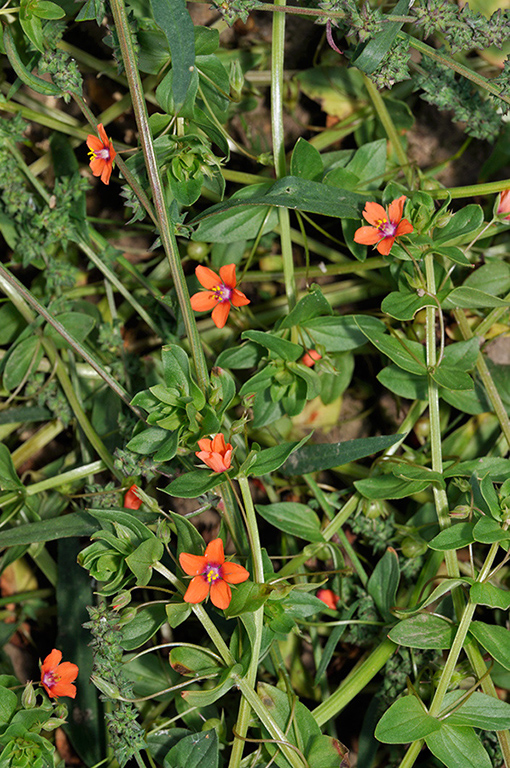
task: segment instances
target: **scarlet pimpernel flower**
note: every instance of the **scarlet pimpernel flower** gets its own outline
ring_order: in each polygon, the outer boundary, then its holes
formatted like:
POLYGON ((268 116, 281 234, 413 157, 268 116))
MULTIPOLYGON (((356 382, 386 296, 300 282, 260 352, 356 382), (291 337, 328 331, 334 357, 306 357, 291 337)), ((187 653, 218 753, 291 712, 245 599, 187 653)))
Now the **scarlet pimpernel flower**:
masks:
POLYGON ((227 320, 231 306, 240 307, 249 304, 250 300, 240 291, 236 287, 236 269, 234 263, 220 267, 219 276, 209 268, 199 265, 195 270, 196 276, 201 285, 206 289, 191 296, 191 305, 194 311, 207 311, 212 309, 212 320, 218 328, 223 328, 227 320))
POLYGON ((125 495, 123 504, 124 508, 129 509, 138 510, 142 504, 142 500, 137 494, 137 487, 134 483, 128 490, 125 495))
POLYGON ((199 440, 198 444, 201 450, 196 452, 196 456, 215 472, 224 472, 231 468, 232 446, 230 443, 225 443, 225 439, 223 433, 218 433, 212 439, 204 438, 199 440))
POLYGON ((337 604, 340 598, 330 589, 319 589, 316 594, 317 598, 323 601, 326 606, 334 611, 337 607, 337 604))
POLYGON ((76 695, 76 687, 73 683, 77 677, 79 669, 76 664, 69 662, 60 663, 62 658, 62 652, 54 648, 44 660, 41 666, 41 683, 49 697, 56 698, 60 696, 67 696, 74 699, 76 695))
POLYGON ((193 577, 184 596, 184 601, 193 604, 200 603, 210 594, 211 601, 218 608, 225 610, 230 603, 232 596, 229 584, 239 584, 249 579, 249 572, 242 566, 225 560, 223 542, 218 537, 207 545, 204 556, 199 556, 187 553, 180 553, 179 560, 181 567, 186 574, 193 577))
POLYGON ((98 128, 99 138, 91 133, 87 137, 87 145, 89 149, 90 163, 90 167, 94 176, 101 177, 102 182, 108 185, 112 171, 114 158, 116 154, 111 141, 108 137, 102 124, 98 124, 98 128))
POLYGON ((370 245, 376 245, 377 251, 383 255, 388 255, 397 237, 411 233, 413 229, 412 224, 406 219, 402 219, 404 204, 407 197, 401 196, 390 204, 388 212, 379 204, 374 202, 366 202, 363 217, 372 226, 364 226, 356 230, 354 237, 354 242, 370 245))
POLYGON ((309 349, 311 350, 306 351, 302 358, 300 360, 301 363, 310 368, 314 366, 317 361, 321 359, 322 356, 314 349, 309 349))
POLYGON ((505 214, 509 214, 504 216, 505 219, 510 220, 510 188, 501 192, 497 212, 498 215, 505 214))

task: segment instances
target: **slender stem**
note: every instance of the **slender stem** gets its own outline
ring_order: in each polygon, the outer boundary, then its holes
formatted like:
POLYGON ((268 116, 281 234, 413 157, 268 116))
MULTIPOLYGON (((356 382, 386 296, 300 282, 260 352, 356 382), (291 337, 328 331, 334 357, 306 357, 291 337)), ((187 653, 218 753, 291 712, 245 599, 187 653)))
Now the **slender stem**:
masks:
MULTIPOLYGON (((237 479, 241 490, 245 511, 248 537, 249 539, 254 572, 253 577, 255 583, 263 584, 265 580, 260 540, 256 516, 248 480, 245 475, 239 475, 237 479)), ((251 706, 247 698, 243 695, 239 709, 235 730, 235 736, 229 762, 229 768, 237 768, 240 764, 244 748, 244 738, 248 729, 251 711, 251 706)), ((249 666, 244 679, 252 690, 255 686, 262 640, 264 607, 260 606, 253 614, 255 629, 254 637, 250 637, 251 649, 251 657, 249 666)))
POLYGON ((413 172, 406 153, 403 147, 398 133, 386 106, 385 102, 375 85, 364 73, 362 73, 365 87, 391 144, 406 178, 407 184, 411 189, 413 182, 413 172))
MULTIPOLYGON (((480 351, 476 364, 478 372, 482 380, 494 411, 499 421, 501 429, 510 448, 510 420, 505 407, 502 402, 500 394, 495 384, 485 360, 480 351)), ((456 309, 453 313, 463 336, 466 340, 472 338, 474 335, 467 321, 465 312, 461 309, 456 309)))
POLYGON ((163 187, 148 121, 148 115, 129 23, 125 6, 123 0, 112 0, 111 6, 120 45, 125 70, 129 85, 136 120, 157 216, 160 227, 160 236, 170 267, 179 304, 191 349, 196 374, 199 385, 204 392, 208 390, 209 380, 207 366, 193 311, 176 241, 173 224, 169 219, 163 187))
MULTIPOLYGON (((271 69, 271 109, 274 164, 277 179, 284 177, 287 173, 284 142, 285 134, 283 122, 284 53, 285 35, 285 13, 273 15, 273 25, 271 69)), ((290 234, 290 219, 288 209, 280 207, 278 210, 285 288, 289 310, 293 308, 297 302, 292 247, 292 242, 290 234)), ((276 6, 285 6, 287 0, 278 0, 276 6)))
POLYGON ((102 461, 96 461, 81 467, 78 467, 67 472, 62 473, 26 487, 26 492, 27 496, 34 495, 38 493, 64 484, 73 483, 77 480, 84 478, 90 475, 104 471, 106 467, 102 461))
POLYGON ((319 726, 323 725, 329 720, 334 717, 370 682, 386 663, 395 651, 398 645, 386 638, 368 657, 339 687, 328 699, 320 704, 312 713, 319 726))

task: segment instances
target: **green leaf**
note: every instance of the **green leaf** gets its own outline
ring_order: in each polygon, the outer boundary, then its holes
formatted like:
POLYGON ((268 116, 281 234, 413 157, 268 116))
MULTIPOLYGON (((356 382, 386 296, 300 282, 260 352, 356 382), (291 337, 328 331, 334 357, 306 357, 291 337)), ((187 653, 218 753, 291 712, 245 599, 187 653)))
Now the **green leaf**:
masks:
MULTIPOLYGON (((95 319, 88 314, 77 312, 67 312, 54 316, 74 338, 72 339, 82 343, 95 326, 95 319)), ((53 340, 54 344, 59 348, 64 348, 68 346, 68 342, 52 326, 48 324, 45 329, 45 335, 53 340)))
POLYGON ((124 560, 136 577, 136 582, 137 586, 144 586, 149 583, 152 573, 153 566, 162 558, 164 550, 163 542, 158 539, 152 538, 144 541, 124 560))
MULTIPOLYGON (((342 352, 354 349, 366 344, 366 334, 360 330, 358 323, 360 316, 343 316, 323 317, 308 321, 303 326, 309 333, 314 343, 322 345, 328 352, 342 352)), ((379 319, 368 316, 363 318, 364 327, 384 333, 385 326, 379 319)))
POLYGON ((256 238, 259 233, 266 234, 274 229, 278 222, 278 214, 276 209, 270 210, 268 216, 268 205, 263 206, 258 202, 263 195, 272 188, 272 184, 265 183, 247 186, 230 197, 230 201, 235 203, 235 207, 230 207, 217 211, 215 206, 213 212, 199 222, 196 230, 192 236, 192 240, 227 244, 256 238))
POLYGON ((510 289, 510 265, 504 261, 496 260, 491 261, 479 267, 464 280, 464 286, 481 290, 489 294, 498 296, 507 293, 510 289))
MULTIPOLYGON (((42 79, 34 75, 29 71, 20 57, 16 47, 10 26, 5 26, 3 41, 6 54, 13 69, 20 80, 38 93, 45 95, 52 95, 58 97, 62 95, 62 90, 52 83, 42 79)), ((38 44, 34 46, 38 49, 38 44)), ((28 32, 26 36, 30 37, 28 32)), ((45 52, 43 47, 42 52, 45 52)))
POLYGON ((490 517, 484 516, 479 519, 475 525, 473 531, 474 540, 482 543, 491 544, 497 542, 510 541, 510 530, 504 530, 498 522, 490 517))
POLYGON ((451 391, 464 390, 471 390, 475 387, 473 380, 469 374, 458 368, 449 367, 442 362, 439 367, 430 373, 432 379, 441 387, 451 391))
MULTIPOLYGON (((239 675, 242 671, 242 665, 236 664, 230 669, 225 669, 220 677, 220 682, 215 686, 211 688, 198 691, 194 690, 187 690, 182 693, 182 697, 189 706, 203 707, 212 704, 231 689, 235 684, 235 677, 239 675)), ((210 731, 205 733, 212 733, 210 731)))
POLYGON ((221 671, 217 660, 204 650, 185 646, 172 648, 170 652, 169 661, 172 669, 180 675, 189 675, 193 676, 217 672, 221 671))
POLYGON ((456 626, 441 618, 428 613, 422 613, 397 623, 389 632, 388 637, 396 643, 406 647, 426 649, 449 649, 455 636, 456 626))
POLYGON ((382 558, 378 562, 371 575, 367 585, 367 591, 374 601, 384 621, 390 621, 392 618, 392 609, 394 608, 396 600, 396 595, 400 579, 400 571, 398 557, 397 553, 393 548, 389 547, 382 558))
POLYGON ((431 752, 449 768, 466 768, 466 766, 477 766, 477 768, 492 768, 491 760, 472 728, 465 726, 448 725, 448 722, 442 722, 440 730, 425 737, 427 745, 431 752))
POLYGON ((337 443, 327 443, 305 446, 295 450, 285 464, 282 471, 287 475, 300 475, 343 465, 375 454, 390 447, 405 437, 401 434, 363 438, 337 443))
POLYGON ((441 303, 443 309, 451 309, 460 308, 477 309, 499 307, 508 307, 510 302, 475 288, 465 286, 461 286, 453 289, 441 303))
POLYGON ((242 339, 248 339, 264 347, 273 352, 282 359, 288 362, 296 362, 304 353, 303 347, 299 345, 281 338, 272 333, 254 330, 252 331, 244 331, 242 335, 242 339))
POLYGON ((6 445, 0 442, 0 490, 4 491, 9 490, 20 491, 25 494, 25 487, 19 478, 11 457, 10 453, 6 445))
POLYGON ((313 286, 309 293, 301 299, 297 304, 283 320, 278 329, 284 329, 299 325, 305 325, 314 318, 326 315, 332 315, 332 309, 329 303, 318 286, 313 286))
POLYGON ((357 316, 357 323, 359 328, 379 351, 386 355, 397 365, 401 368, 415 374, 424 375, 427 373, 427 368, 425 350, 423 346, 417 342, 392 337, 387 334, 374 329, 371 323, 367 323, 363 316, 357 316))
POLYGON ((219 762, 219 749, 216 731, 214 729, 196 733, 194 733, 179 740, 179 742, 169 750, 164 759, 164 768, 197 768, 218 768, 219 762))
POLYGON ((254 462, 250 465, 248 474, 257 477, 270 473, 281 467, 286 462, 288 463, 288 458, 302 447, 309 439, 311 435, 306 435, 300 442, 285 443, 257 452, 254 462))
POLYGON ((470 522, 458 522, 443 530, 428 543, 429 547, 434 550, 443 551, 458 549, 465 547, 473 543, 475 540, 473 533, 474 523, 470 522))
MULTIPOLYGON (((368 74, 374 72, 379 66, 392 47, 396 37, 403 25, 403 22, 386 22, 378 33, 367 43, 363 46, 359 46, 350 62, 359 69, 368 74), (359 48, 361 48, 361 52, 357 53, 359 48)), ((406 15, 411 4, 410 0, 400 0, 392 11, 393 15, 406 15)))
POLYGON ((383 743, 396 744, 405 744, 422 738, 440 729, 440 724, 438 720, 427 713, 422 703, 414 695, 405 695, 395 701, 385 713, 377 725, 374 736, 383 743))
MULTIPOLYGON (((358 186, 364 189, 376 189, 380 186, 381 178, 385 174, 387 155, 387 142, 385 138, 363 144, 355 153, 354 156, 345 167, 346 171, 356 176, 358 180, 358 186)), ((409 0, 403 0, 405 4, 409 0)))
POLYGON ((27 524, 7 530, 2 530, 2 546, 25 546, 35 542, 50 541, 76 536, 83 537, 88 537, 101 527, 89 514, 83 512, 76 512, 56 518, 27 524))
POLYGON ((297 142, 292 152, 290 166, 290 172, 292 176, 298 177, 315 181, 320 181, 323 173, 323 162, 319 151, 307 141, 300 137, 297 142))
POLYGON ((461 249, 455 246, 440 246, 434 245, 434 253, 437 255, 441 255, 447 258, 455 263, 459 264, 463 266, 467 266, 472 267, 472 264, 461 249))
POLYGON ((40 339, 36 334, 23 340, 12 348, 4 368, 3 377, 3 383, 5 388, 9 391, 15 390, 23 381, 26 376, 31 372, 35 372, 43 356, 43 350, 40 339))
POLYGON ((381 305, 381 309, 387 314, 396 319, 403 321, 410 321, 418 311, 427 306, 437 306, 436 301, 427 296, 420 296, 417 292, 403 291, 392 292, 385 297, 381 305))
POLYGON ((376 375, 381 384, 395 394, 408 399, 415 400, 427 400, 428 396, 428 382, 426 377, 410 373, 402 369, 395 365, 391 364, 383 369, 376 375))
POLYGON ((396 477, 407 479, 414 481, 425 481, 441 489, 445 489, 446 485, 442 473, 437 472, 423 466, 411 465, 403 462, 395 465, 394 464, 391 470, 396 477))
POLYGON ((444 227, 434 229, 433 234, 434 244, 441 245, 461 245, 469 242, 473 237, 477 229, 481 227, 483 223, 483 210, 479 205, 471 204, 464 207, 453 215, 444 227))
POLYGON ((495 457, 483 457, 481 458, 456 463, 444 470, 444 477, 470 477, 474 472, 481 476, 489 472, 491 479, 495 482, 502 482, 510 477, 510 459, 495 457))
POLYGON ((59 19, 65 17, 65 11, 58 5, 48 0, 36 0, 36 2, 32 3, 33 13, 40 18, 45 19, 59 19))
POLYGON ((410 608, 406 609, 395 608, 393 613, 403 620, 422 611, 426 607, 437 601, 442 597, 457 587, 471 582, 471 580, 460 578, 458 579, 447 579, 439 584, 432 592, 429 596, 410 608))
POLYGON ((497 625, 489 625, 479 621, 475 621, 471 623, 469 631, 482 646, 494 659, 506 669, 510 671, 510 631, 504 627, 497 625))
POLYGON ((266 602, 269 596, 270 592, 269 588, 263 584, 258 584, 248 581, 234 587, 232 593, 232 599, 224 614, 226 618, 232 618, 247 613, 253 613, 266 602))
POLYGON ((224 473, 212 473, 208 470, 193 470, 195 471, 186 472, 177 478, 164 488, 159 489, 170 495, 180 498, 195 498, 211 490, 227 479, 224 473))
POLYGON ((169 512, 172 520, 176 527, 177 533, 177 558, 183 552, 202 556, 204 552, 204 541, 202 537, 198 532, 197 528, 185 517, 173 512, 169 512))
POLYGON ((0 685, 0 724, 5 724, 9 722, 17 707, 17 697, 16 693, 0 685))
POLYGON ((256 505, 257 512, 269 523, 280 530, 308 541, 315 542, 324 540, 320 528, 320 520, 314 511, 306 505, 295 502, 280 502, 267 505, 256 505))
POLYGON ((286 176, 275 182, 267 192, 254 195, 247 199, 232 198, 228 201, 211 207, 204 213, 192 220, 193 225, 224 212, 247 206, 270 206, 283 207, 338 218, 360 218, 362 209, 366 201, 366 197, 352 192, 341 192, 337 189, 324 184, 293 176, 286 176))
POLYGON ((195 46, 194 27, 187 9, 185 0, 172 0, 171 4, 164 0, 150 0, 153 14, 155 21, 165 34, 170 49, 172 60, 172 72, 173 78, 172 82, 175 110, 177 114, 185 99, 190 84, 195 63, 195 46))
MULTIPOLYGON (((504 730, 510 728, 510 704, 490 695, 476 691, 469 695, 459 709, 449 715, 447 721, 449 725, 465 725, 486 730, 504 730)), ((443 702, 443 711, 447 710, 456 704, 463 697, 464 691, 451 691, 445 695, 443 702)))
POLYGON ((485 605, 495 608, 499 608, 506 611, 510 608, 510 591, 499 588, 489 583, 485 583, 475 582, 470 589, 470 600, 474 603, 485 605))
POLYGON ((365 497, 371 499, 391 499, 404 498, 420 492, 426 489, 429 485, 429 481, 415 481, 401 480, 393 476, 388 475, 372 477, 354 482, 356 489, 365 497))
POLYGON ((11 304, 7 303, 0 307, 0 344, 3 345, 9 343, 19 335, 26 324, 18 310, 11 304))
POLYGON ((230 349, 226 349, 221 352, 216 361, 216 366, 235 369, 248 369, 256 366, 263 355, 260 345, 252 342, 247 342, 230 349))
POLYGON ((166 613, 164 605, 158 604, 153 604, 141 608, 137 613, 134 619, 120 629, 120 643, 122 648, 127 651, 134 650, 142 645, 155 635, 166 620, 166 613))
POLYGON ((475 336, 470 339, 465 341, 456 342, 447 346, 444 352, 443 361, 447 366, 456 368, 465 371, 469 371, 473 369, 477 361, 479 353, 479 338, 475 336))
POLYGON ((286 733, 288 740, 302 751, 306 756, 316 737, 321 735, 320 729, 312 714, 304 704, 294 698, 290 698, 287 693, 275 687, 260 681, 257 685, 257 693, 264 707, 282 731, 286 733), (292 723, 290 729, 288 723, 292 723))

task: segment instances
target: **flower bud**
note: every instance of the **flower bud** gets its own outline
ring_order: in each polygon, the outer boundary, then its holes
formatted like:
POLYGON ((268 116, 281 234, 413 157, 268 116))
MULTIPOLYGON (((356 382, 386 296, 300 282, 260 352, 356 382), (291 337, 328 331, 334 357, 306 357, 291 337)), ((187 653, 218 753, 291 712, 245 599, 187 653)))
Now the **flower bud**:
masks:
POLYGON ((116 699, 120 698, 120 692, 118 687, 98 676, 93 674, 90 679, 95 686, 107 697, 111 699, 116 699))
POLYGON ((230 95, 233 101, 237 102, 241 101, 243 88, 245 79, 244 76, 239 59, 234 59, 230 65, 229 81, 230 83, 230 95))
POLYGON ((36 706, 36 694, 34 690, 32 682, 30 680, 27 684, 22 694, 21 703, 24 709, 31 709, 36 706))
POLYGON ((114 610, 120 610, 128 605, 131 601, 131 592, 127 590, 118 593, 115 597, 111 607, 114 610))

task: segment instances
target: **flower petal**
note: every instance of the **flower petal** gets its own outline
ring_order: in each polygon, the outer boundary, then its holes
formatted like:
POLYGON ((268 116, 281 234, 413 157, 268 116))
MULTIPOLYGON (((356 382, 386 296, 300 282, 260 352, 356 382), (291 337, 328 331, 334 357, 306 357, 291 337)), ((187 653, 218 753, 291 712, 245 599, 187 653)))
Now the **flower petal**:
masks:
POLYGON ((223 542, 221 538, 216 538, 207 545, 205 553, 205 557, 208 563, 209 564, 222 565, 224 562, 224 551, 223 542))
POLYGON ((61 696, 65 696, 75 699, 77 690, 76 686, 68 682, 59 681, 52 686, 50 691, 44 684, 44 686, 47 691, 49 696, 57 698, 61 696))
POLYGON ((214 294, 208 291, 201 291, 191 296, 190 298, 192 309, 195 311, 208 311, 214 308, 217 304, 217 299, 214 294))
POLYGON ((213 310, 211 316, 214 323, 220 329, 224 327, 226 323, 231 306, 230 301, 223 301, 216 306, 213 310))
POLYGON ((246 297, 244 293, 243 293, 237 289, 233 289, 230 301, 231 301, 232 305, 236 307, 244 306, 250 303, 250 300, 246 297))
POLYGON ((212 445, 212 440, 207 438, 203 438, 199 440, 198 441, 198 445, 203 452, 205 451, 210 452, 213 450, 212 445))
POLYGON ((353 238, 355 242, 363 244, 372 245, 376 244, 381 238, 381 234, 379 232, 375 227, 371 227, 363 226, 356 230, 353 238))
POLYGON ((397 228, 395 235, 397 237, 403 235, 408 234, 414 231, 413 225, 406 219, 402 219, 397 228))
POLYGON ((182 569, 187 575, 196 576, 200 574, 205 570, 207 563, 206 556, 199 556, 187 553, 181 553, 179 557, 179 562, 182 569))
POLYGON ((102 123, 97 125, 97 127, 100 138, 104 146, 107 147, 109 146, 110 142, 103 125, 102 123))
POLYGON ((56 668, 59 664, 62 658, 62 652, 54 648, 49 655, 45 658, 41 666, 41 677, 47 672, 56 668))
POLYGON ((203 576, 195 576, 191 581, 183 598, 185 602, 196 604, 204 600, 207 596, 209 592, 209 584, 203 576))
POLYGON ((206 457, 200 456, 201 460, 209 466, 214 472, 218 473, 226 471, 230 468, 229 464, 227 465, 223 456, 217 453, 211 452, 206 457))
POLYGON ((75 664, 67 661, 60 664, 57 671, 60 678, 60 682, 67 684, 73 682, 77 678, 79 671, 79 667, 75 664))
POLYGON ((92 151, 99 151, 104 148, 102 141, 95 135, 89 134, 86 141, 87 147, 92 151))
POLYGON ((231 584, 237 584, 246 581, 250 575, 248 571, 242 566, 232 562, 224 562, 221 571, 223 580, 231 584))
POLYGON ((195 273, 198 280, 203 287, 207 289, 211 289, 222 283, 218 275, 210 269, 204 266, 200 265, 195 268, 195 273))
POLYGON ((377 227, 381 220, 386 222, 388 218, 386 211, 380 204, 373 202, 368 202, 365 204, 365 208, 362 214, 366 221, 377 227))
POLYGON ((224 610, 227 608, 230 603, 232 596, 231 590, 228 584, 223 580, 218 580, 211 585, 210 595, 212 603, 218 608, 224 610))
POLYGON ((89 164, 92 172, 94 176, 101 176, 104 170, 106 162, 103 158, 92 158, 89 164))
POLYGON ((112 164, 111 160, 105 162, 105 165, 101 175, 101 180, 104 184, 108 185, 112 171, 112 164))
POLYGON ((212 445, 211 450, 214 452, 220 453, 223 455, 226 449, 225 439, 223 433, 217 433, 212 440, 212 445))
POLYGON ((389 206, 389 218, 392 223, 398 223, 402 218, 404 205, 406 198, 405 194, 399 198, 393 201, 389 206))
POLYGON ((382 255, 388 255, 395 241, 395 237, 386 237, 376 246, 378 252, 382 255))
POLYGON ((223 265, 225 266, 220 267, 219 272, 223 284, 230 288, 235 288, 236 284, 236 268, 235 264, 223 265))

